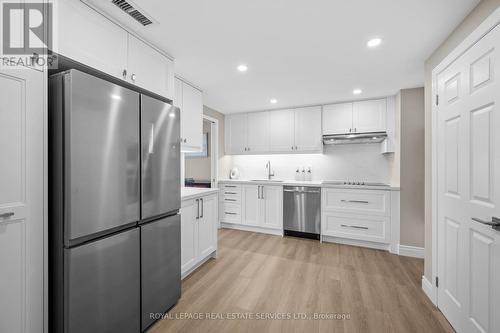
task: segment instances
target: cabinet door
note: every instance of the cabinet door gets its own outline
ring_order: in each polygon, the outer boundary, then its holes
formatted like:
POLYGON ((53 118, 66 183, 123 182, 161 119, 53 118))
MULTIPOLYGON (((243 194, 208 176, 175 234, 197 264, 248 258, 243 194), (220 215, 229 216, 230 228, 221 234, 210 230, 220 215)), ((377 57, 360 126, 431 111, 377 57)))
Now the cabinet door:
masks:
POLYGON ((294 114, 293 110, 280 110, 276 111, 270 111, 269 114, 269 150, 273 152, 290 152, 295 150, 294 131, 295 131, 294 124, 294 114))
POLYGON ((283 190, 281 186, 263 186, 262 200, 264 201, 265 209, 265 215, 263 221, 261 221, 262 226, 269 228, 282 229, 283 224, 282 217, 282 207, 283 190))
POLYGON ((171 60, 167 58, 157 51, 129 33, 128 38, 128 81, 140 87, 166 97, 172 98, 173 92, 168 90, 171 78, 174 75, 172 71, 173 68, 170 64, 171 60))
POLYGON ((246 153, 247 145, 247 114, 236 114, 227 116, 226 115, 225 132, 225 148, 226 154, 241 154, 246 153))
POLYGON ((181 110, 183 123, 182 124, 183 150, 186 151, 201 151, 202 147, 203 105, 203 100, 201 91, 184 82, 183 81, 182 96, 183 101, 182 105, 183 109, 181 110))
POLYGON ((305 151, 310 152, 317 151, 321 151, 322 147, 322 122, 321 107, 308 107, 304 108, 295 109, 295 149, 298 151, 305 151))
POLYGON ((337 104, 327 105, 323 107, 323 135, 351 133, 353 127, 353 103, 343 103, 341 104, 337 104))
POLYGON ((251 225, 255 226, 259 225, 261 218, 260 207, 261 203, 259 189, 260 191, 260 186, 256 185, 243 185, 242 188, 242 198, 243 204, 242 208, 243 214, 242 219, 242 223, 246 225, 251 225))
POLYGON ((248 144, 248 152, 252 153, 256 153, 267 152, 269 149, 269 133, 268 112, 257 112, 255 113, 249 113, 247 116, 248 144))
POLYGON ((353 125, 354 131, 358 133, 373 132, 377 132, 386 131, 386 114, 387 110, 386 103, 386 99, 378 99, 380 100, 375 100, 356 102, 353 103, 353 125))
POLYGON ((98 13, 87 6, 83 5, 80 1, 58 1, 58 28, 56 33, 58 33, 59 53, 67 57, 114 76, 123 79, 123 72, 127 67, 127 43, 128 33, 98 13))
POLYGON ((0 75, 0 193, 0 332, 39 332, 43 326, 44 299, 44 253, 46 226, 44 219, 44 151, 45 147, 44 126, 47 115, 44 105, 44 84, 47 80, 45 73, 29 69, 17 69, 7 70, 1 69, 0 75))
POLYGON ((198 218, 197 220, 198 212, 198 202, 195 200, 189 200, 182 203, 181 211, 181 272, 183 274, 195 265, 197 258, 198 249, 197 248, 198 218))
POLYGON ((214 251, 216 250, 217 214, 217 196, 214 195, 200 198, 200 217, 198 220, 198 257, 200 261, 205 258, 214 251))

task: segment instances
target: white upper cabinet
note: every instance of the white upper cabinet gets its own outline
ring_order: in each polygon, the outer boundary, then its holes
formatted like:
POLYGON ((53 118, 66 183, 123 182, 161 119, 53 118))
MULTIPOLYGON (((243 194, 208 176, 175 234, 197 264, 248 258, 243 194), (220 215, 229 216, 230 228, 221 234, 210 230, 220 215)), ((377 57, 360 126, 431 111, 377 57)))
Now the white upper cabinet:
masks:
POLYGON ((127 45, 128 33, 103 16, 78 1, 58 1, 58 27, 55 31, 58 35, 58 53, 84 64, 119 78, 123 78, 123 72, 127 67, 127 45))
POLYGON ((295 150, 300 151, 306 151, 313 152, 322 150, 322 138, 321 134, 322 124, 322 118, 321 107, 307 107, 295 109, 295 150))
POLYGON ((249 113, 247 116, 247 126, 248 130, 247 137, 247 151, 251 153, 258 153, 267 152, 269 149, 269 124, 268 120, 269 112, 257 112, 255 113, 249 113))
POLYGON ((236 114, 232 115, 225 116, 225 148, 226 154, 242 154, 246 153, 248 148, 247 141, 247 114, 236 114))
POLYGON ((280 110, 276 111, 269 111, 269 125, 270 129, 269 136, 269 151, 274 152, 293 152, 295 147, 295 132, 295 118, 293 110, 280 110))
POLYGON ((178 78, 175 78, 175 94, 174 105, 180 108, 181 118, 181 142, 183 151, 201 151, 202 147, 203 117, 203 101, 202 92, 196 88, 186 83, 178 78))
POLYGON ((357 133, 380 132, 386 131, 387 103, 385 99, 372 100, 349 103, 343 103, 323 106, 323 134, 327 135, 336 134, 357 133))
POLYGON ((166 97, 173 100, 173 84, 171 81, 174 77, 172 61, 154 49, 137 38, 129 34, 128 37, 128 53, 127 80, 145 89, 166 97))
POLYGON ((372 100, 357 102, 353 102, 353 128, 354 132, 358 133, 377 132, 381 132, 386 131, 386 121, 387 105, 385 97, 384 99, 372 100))
POLYGON ((170 99, 174 96, 174 62, 170 59, 115 24, 100 13, 76 0, 58 1, 57 20, 58 25, 54 31, 58 34, 58 47, 55 51, 64 56, 108 74, 170 99))
POLYGON ((340 104, 327 105, 323 107, 323 134, 327 135, 334 134, 342 134, 351 132, 353 127, 353 103, 344 103, 340 104))

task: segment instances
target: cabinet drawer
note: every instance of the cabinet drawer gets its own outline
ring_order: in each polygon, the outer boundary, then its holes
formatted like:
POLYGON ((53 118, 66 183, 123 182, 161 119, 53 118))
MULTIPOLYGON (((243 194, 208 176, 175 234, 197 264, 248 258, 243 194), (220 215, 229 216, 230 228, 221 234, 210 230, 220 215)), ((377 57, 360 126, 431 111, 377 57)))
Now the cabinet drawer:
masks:
POLYGON ((346 238, 383 243, 389 243, 389 238, 388 236, 390 221, 389 217, 381 216, 360 216, 340 214, 330 213, 323 214, 322 225, 323 228, 322 235, 346 238))
POLYGON ((238 204, 223 202, 221 205, 221 219, 224 221, 231 223, 240 223, 241 219, 241 206, 238 204))
POLYGON ((241 193, 241 185, 237 184, 223 184, 219 187, 222 189, 222 193, 227 192, 232 192, 241 193))
POLYGON ((390 193, 386 191, 347 189, 323 189, 323 210, 334 211, 349 213, 390 216, 390 193))

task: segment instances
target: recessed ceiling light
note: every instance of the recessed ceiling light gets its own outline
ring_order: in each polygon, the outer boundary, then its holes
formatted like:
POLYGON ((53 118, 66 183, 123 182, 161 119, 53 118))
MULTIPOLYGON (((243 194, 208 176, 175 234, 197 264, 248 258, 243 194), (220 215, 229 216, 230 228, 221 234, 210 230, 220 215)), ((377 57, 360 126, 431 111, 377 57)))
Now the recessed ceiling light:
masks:
POLYGON ((362 93, 362 90, 360 89, 355 89, 354 91, 353 89, 353 94, 357 95, 362 93))
POLYGON ((277 99, 271 99, 270 102, 272 104, 276 104, 277 103, 277 99))
POLYGON ((367 42, 367 46, 370 48, 374 48, 380 45, 382 41, 382 39, 380 38, 374 38, 372 39, 367 42))
POLYGON ((242 64, 237 67, 238 71, 242 72, 246 72, 248 69, 247 65, 243 64, 242 64))

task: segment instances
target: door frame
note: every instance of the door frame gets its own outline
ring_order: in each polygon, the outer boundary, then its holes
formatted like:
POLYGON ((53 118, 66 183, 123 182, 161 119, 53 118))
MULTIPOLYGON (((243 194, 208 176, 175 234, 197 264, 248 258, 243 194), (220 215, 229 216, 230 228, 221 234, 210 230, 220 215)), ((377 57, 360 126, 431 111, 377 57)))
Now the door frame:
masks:
POLYGON ((210 155, 211 159, 211 182, 213 182, 214 187, 218 187, 218 182, 219 146, 219 121, 218 119, 205 114, 203 114, 203 120, 211 121, 211 139, 210 137, 211 147, 212 151, 210 155))
POLYGON ((438 115, 439 107, 436 103, 437 89, 437 75, 447 68, 450 64, 462 55, 498 25, 500 24, 500 6, 491 14, 468 36, 451 52, 432 70, 432 113, 431 117, 432 125, 431 133, 432 143, 432 148, 431 152, 432 160, 432 185, 431 189, 432 217, 432 242, 431 249, 432 257, 431 274, 431 282, 424 275, 422 278, 422 288, 434 305, 438 306, 438 291, 435 283, 439 266, 438 257, 438 202, 438 152, 438 115))

